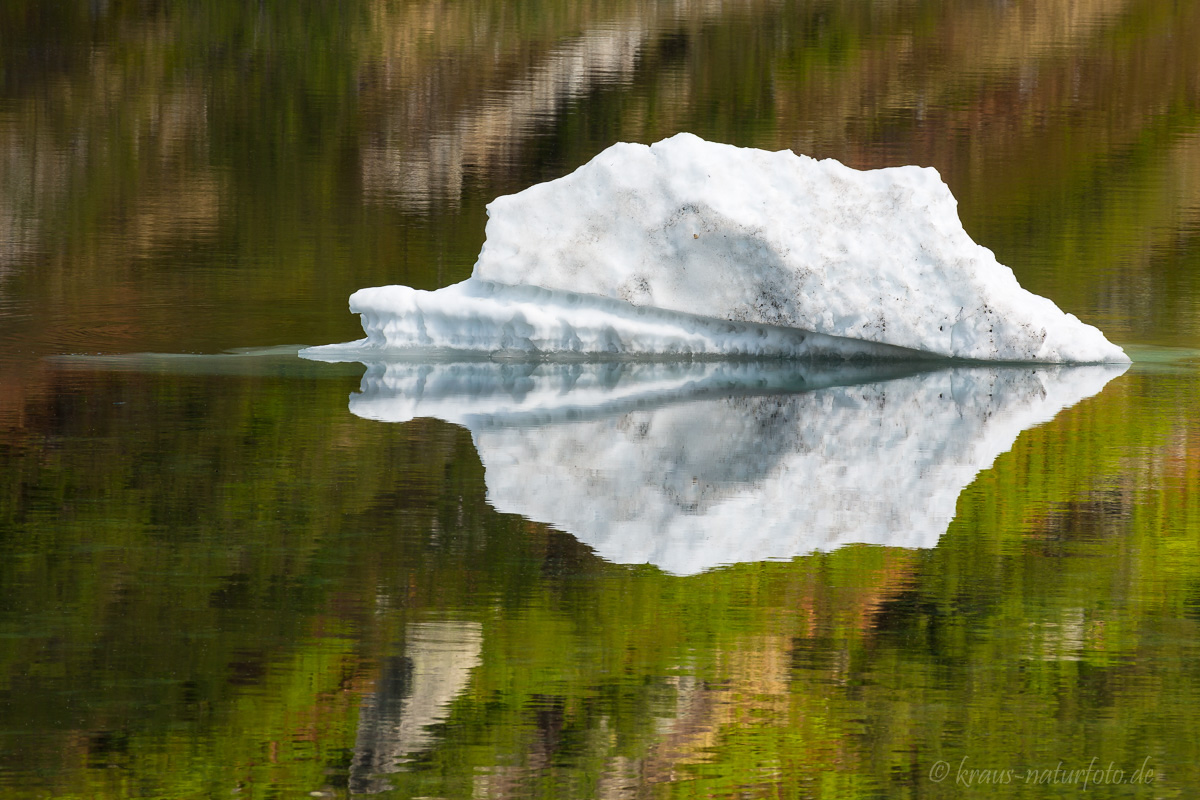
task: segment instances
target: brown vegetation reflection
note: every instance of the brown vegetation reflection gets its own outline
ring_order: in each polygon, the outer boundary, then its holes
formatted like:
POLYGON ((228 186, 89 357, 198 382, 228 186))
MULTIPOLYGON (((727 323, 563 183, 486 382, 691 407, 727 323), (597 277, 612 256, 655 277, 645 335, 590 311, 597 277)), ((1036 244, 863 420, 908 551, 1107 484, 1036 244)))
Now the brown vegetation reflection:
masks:
POLYGON ((861 549, 680 579, 604 563, 567 535, 491 510, 468 433, 427 419, 387 429, 345 413, 353 380, 86 373, 44 362, 59 353, 181 351, 344 340, 356 332, 345 297, 357 287, 396 280, 428 288, 466 278, 479 247, 489 199, 571 170, 616 140, 653 141, 682 130, 741 145, 791 149, 860 166, 935 165, 957 195, 967 229, 1032 287, 1125 342, 1196 346, 1200 313, 1200 1, 1052 0, 869 3, 827 0, 687 0, 272 3, 56 3, 8 0, 0 8, 0 532, 5 537, 2 699, 9 728, 34 731, 6 744, 0 772, 35 795, 129 796, 133 774, 165 796, 368 790, 411 781, 415 796, 525 796, 557 775, 591 776, 586 794, 619 798, 685 792, 715 764, 749 768, 711 793, 879 794, 925 748, 943 743, 942 719, 960 724, 964 746, 1001 747, 1028 719, 1051 747, 1092 746, 1109 714, 1174 760, 1179 775, 1194 767, 1195 676, 1187 672, 1200 611, 1194 535, 1200 525, 1200 443, 1194 378, 1134 376, 1051 424, 1028 432, 960 498, 959 519, 934 552, 861 549), (410 704, 422 661, 449 677, 410 704), (870 779, 857 787, 805 784, 824 775, 870 779))
POLYGON ((114 4, 56 30, 29 2, 5 11, 5 94, 0 97, 0 327, 5 360, 78 350, 196 349, 318 341, 354 327, 343 311, 347 293, 371 282, 400 281, 427 288, 466 277, 482 237, 482 205, 493 197, 566 172, 616 140, 652 141, 683 129, 737 144, 794 150, 867 168, 914 162, 937 167, 957 195, 968 230, 1014 268, 1024 283, 1124 340, 1178 343, 1200 327, 1194 264, 1200 240, 1200 4, 1118 0, 869 5, 818 0, 602 4, 372 1, 294 21, 280 9, 261 16, 236 4, 173 10, 114 4))

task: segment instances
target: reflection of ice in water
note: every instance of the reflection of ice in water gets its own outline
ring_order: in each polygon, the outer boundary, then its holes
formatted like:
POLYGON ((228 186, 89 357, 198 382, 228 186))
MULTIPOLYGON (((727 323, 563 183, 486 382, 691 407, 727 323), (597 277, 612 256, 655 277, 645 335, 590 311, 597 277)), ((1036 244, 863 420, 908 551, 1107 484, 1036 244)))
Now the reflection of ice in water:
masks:
POLYGON ((364 700, 360 715, 354 756, 350 771, 350 790, 354 793, 375 793, 391 788, 387 781, 374 776, 395 772, 410 753, 430 748, 434 742, 428 727, 442 721, 449 712, 449 704, 467 685, 471 670, 480 663, 482 636, 479 624, 466 622, 429 622, 409 625, 404 656, 386 659, 374 693, 364 700))
POLYGON ((498 510, 548 522, 578 537, 607 559, 623 563, 652 563, 673 574, 692 574, 721 564, 785 558, 857 542, 906 547, 933 547, 954 517, 959 493, 1024 431, 1098 391, 1126 367, 956 367, 912 374, 872 374, 869 369, 812 371, 798 364, 729 363, 477 364, 399 364, 371 365, 349 407, 360 417, 397 421, 432 415, 468 426, 485 467, 489 500, 498 510))

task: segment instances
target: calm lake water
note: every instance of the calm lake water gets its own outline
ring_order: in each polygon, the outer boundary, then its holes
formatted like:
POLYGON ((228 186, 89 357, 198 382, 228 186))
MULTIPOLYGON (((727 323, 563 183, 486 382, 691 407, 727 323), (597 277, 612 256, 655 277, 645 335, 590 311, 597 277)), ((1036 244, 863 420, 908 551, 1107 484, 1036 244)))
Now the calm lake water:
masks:
POLYGON ((1200 0, 699 0, 606 2, 437 0, 3 2, 0 6, 0 796, 17 798, 596 797, 1193 797, 1200 784, 1200 0), (1132 368, 823 371, 744 364, 320 364, 297 358, 297 347, 358 338, 346 296, 368 285, 446 286, 471 274, 490 199, 569 172, 615 141, 653 142, 682 130, 729 143, 836 158, 852 166, 934 165, 957 196, 964 225, 1030 288, 1103 330, 1136 359, 1132 368))

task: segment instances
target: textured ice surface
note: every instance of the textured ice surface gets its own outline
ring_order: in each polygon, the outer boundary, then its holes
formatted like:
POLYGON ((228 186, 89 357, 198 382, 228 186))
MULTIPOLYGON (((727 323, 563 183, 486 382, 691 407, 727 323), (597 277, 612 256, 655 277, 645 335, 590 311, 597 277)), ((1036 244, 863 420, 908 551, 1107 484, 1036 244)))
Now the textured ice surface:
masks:
POLYGON ((473 276, 508 284, 528 284, 620 298, 633 303, 714 317, 801 328, 836 336, 886 343, 952 357, 988 360, 1070 362, 1127 362, 1125 355, 1094 328, 1063 312, 1051 301, 1020 288, 1011 270, 998 263, 991 251, 973 242, 961 226, 954 197, 934 169, 908 166, 860 172, 833 161, 712 143, 689 134, 680 134, 651 146, 617 143, 568 176, 493 201, 485 241, 473 276))
POLYGON ((369 360, 382 354, 419 356, 437 352, 500 353, 523 357, 606 356, 671 358, 677 357, 767 357, 841 359, 858 355, 876 359, 909 360, 929 355, 882 344, 828 336, 793 328, 717 319, 651 307, 638 307, 624 301, 533 286, 513 286, 472 279, 430 293, 400 285, 362 289, 351 296, 351 308, 360 314, 368 338, 350 343, 309 348, 301 352, 304 357, 326 361, 369 360))
POLYGON ((711 143, 684 133, 651 145, 616 144, 570 175, 491 202, 485 242, 470 280, 431 293, 395 286, 360 290, 350 297, 351 310, 361 314, 367 339, 307 352, 332 361, 383 352, 453 349, 485 352, 512 350, 540 354, 843 356, 855 348, 870 356, 911 357, 915 351, 934 356, 993 361, 1127 363, 1127 356, 1096 329, 1019 286, 1012 272, 966 234, 958 218, 956 201, 935 170, 910 166, 859 172, 834 161, 711 143), (805 331, 851 340, 851 345, 816 340, 805 331), (890 345, 904 350, 881 353, 873 345, 890 345))
POLYGON ((856 542, 906 547, 933 547, 954 516, 959 493, 1024 431, 1100 390, 1124 366, 955 368, 915 373, 901 365, 853 369, 801 369, 757 363, 417 363, 407 362, 369 364, 359 394, 351 396, 350 411, 366 418, 400 422, 419 416, 440 417, 469 427, 486 471, 487 498, 497 509, 556 525, 616 563, 652 563, 681 576, 728 563, 786 558, 856 542))

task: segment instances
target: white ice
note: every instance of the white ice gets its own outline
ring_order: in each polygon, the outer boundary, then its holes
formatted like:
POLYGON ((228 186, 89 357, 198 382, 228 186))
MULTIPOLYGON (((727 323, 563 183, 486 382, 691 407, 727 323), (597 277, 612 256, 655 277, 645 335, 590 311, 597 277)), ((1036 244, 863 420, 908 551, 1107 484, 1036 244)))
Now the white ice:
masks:
POLYGON ((879 359, 912 360, 929 355, 887 345, 823 335, 794 328, 717 319, 651 307, 638 307, 620 300, 530 286, 513 286, 472 279, 430 293, 400 285, 361 289, 351 297, 351 308, 362 316, 366 339, 350 343, 309 348, 301 352, 305 357, 332 362, 404 355, 419 356, 440 352, 514 355, 523 357, 606 356, 667 358, 678 357, 766 357, 840 359, 858 355, 879 359))
POLYGON ((307 350, 306 354, 330 360, 359 360, 391 353, 449 349, 483 352, 514 350, 537 355, 660 355, 843 356, 857 350, 871 356, 908 358, 914 355, 995 361, 1074 363, 1128 363, 1128 357, 1094 328, 1019 286, 1012 271, 966 234, 958 217, 956 201, 935 170, 910 166, 860 172, 830 160, 715 144, 686 133, 650 145, 616 144, 571 174, 491 202, 484 246, 469 281, 430 293, 397 286, 363 289, 351 296, 351 310, 361 314, 366 338, 357 342, 307 350), (848 340, 814 339, 807 332, 848 340), (881 353, 879 345, 902 348, 881 353))
POLYGON ((420 364, 410 361, 369 364, 359 394, 351 396, 350 411, 364 418, 400 422, 419 416, 440 417, 469 427, 483 464, 489 502, 498 510, 546 522, 574 535, 610 562, 653 564, 672 574, 687 575, 730 563, 787 558, 857 542, 912 548, 933 547, 954 517, 959 493, 1025 430, 1094 394, 1126 367, 960 367, 920 373, 900 365, 834 369, 741 362, 501 363, 486 361, 420 364))

